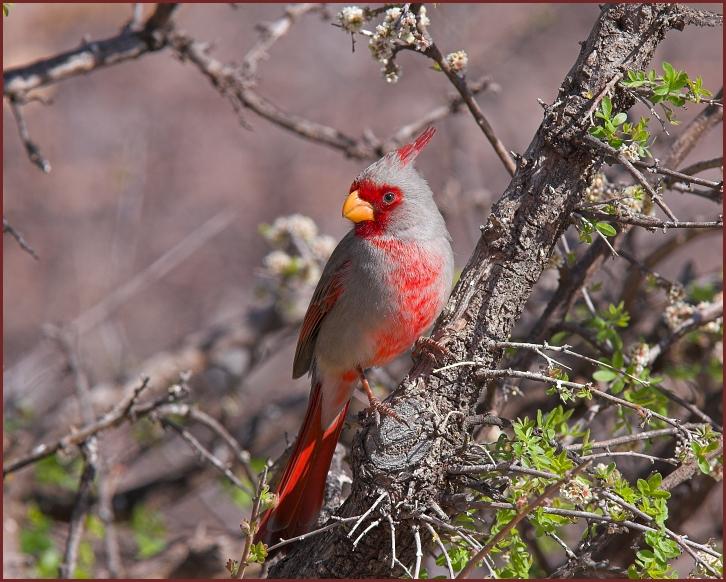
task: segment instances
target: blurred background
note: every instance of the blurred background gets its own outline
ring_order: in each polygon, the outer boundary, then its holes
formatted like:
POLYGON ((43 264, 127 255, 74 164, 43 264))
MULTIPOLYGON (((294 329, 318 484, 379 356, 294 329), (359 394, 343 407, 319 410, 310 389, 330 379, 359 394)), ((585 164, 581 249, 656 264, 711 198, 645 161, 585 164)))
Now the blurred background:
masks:
MULTIPOLYGON (((242 114, 249 128, 243 128, 231 107, 196 69, 165 50, 38 90, 51 104, 29 103, 23 110, 31 135, 53 167, 46 176, 29 162, 7 103, 3 113, 3 214, 40 255, 36 262, 7 236, 3 246, 4 452, 7 460, 79 424, 73 381, 57 343, 48 337, 46 324, 76 325, 78 351, 92 387, 97 413, 108 409, 154 360, 171 355, 169 379, 190 364, 178 354, 214 329, 241 329, 190 382, 190 399, 222 422, 257 461, 280 454, 297 429, 309 390, 307 379, 290 380, 297 308, 287 305, 257 346, 261 327, 248 318, 271 304, 262 260, 272 248, 258 228, 288 214, 309 216, 321 232, 338 240, 349 228, 339 211, 352 179, 367 163, 298 137, 247 111, 242 114), (250 340, 260 361, 249 365, 250 340)), ((224 558, 238 554, 240 521, 245 503, 176 436, 148 421, 109 432, 102 441, 110 464, 124 567, 129 577, 223 575, 224 558)), ((478 95, 480 105, 508 150, 524 151, 543 117, 537 97, 550 104, 599 13, 598 5, 437 5, 429 5, 430 33, 444 53, 464 49, 469 54, 469 79, 488 75, 497 86, 478 95)), ((351 53, 351 38, 318 14, 309 14, 294 25, 261 64, 258 91, 281 108, 359 136, 367 129, 381 139, 447 101, 454 90, 424 57, 406 52, 398 57, 403 72, 397 84, 387 84, 362 40, 351 53)), ((435 191, 453 237, 457 268, 466 263, 491 206, 507 186, 510 177, 467 112, 437 122, 438 134, 416 163, 435 191)), ((70 455, 14 474, 4 485, 4 574, 10 576, 48 574, 26 548, 46 545, 41 533, 62 549, 79 465, 70 455)), ((114 36, 131 16, 132 4, 56 4, 15 4, 3 22, 3 68, 15 67, 77 47, 83 40, 114 36)), ((255 24, 282 16, 282 5, 191 4, 180 7, 173 20, 195 39, 213 42, 212 56, 226 63, 239 63, 257 38, 255 24)), ((723 83, 722 30, 690 28, 671 32, 659 48, 652 65, 665 61, 703 78, 704 86, 716 93, 723 83)), ((722 259, 720 231, 686 244, 657 270, 676 279, 688 268, 691 277, 719 273, 722 259)), ((704 219, 714 214, 714 204, 699 198, 668 191, 666 200, 680 219, 704 219)), ((519 328, 525 331, 557 282, 556 270, 546 272, 519 328)), ((685 163, 722 154, 721 124, 703 140, 685 163)), ((721 515, 719 489, 683 529, 697 537, 702 515, 721 515)), ((406 355, 378 378, 382 390, 406 373, 410 360, 406 355)), ((634 238, 643 254, 673 234, 641 232, 634 238)), ((87 553, 84 573, 102 576, 106 565, 87 553)), ((654 127, 656 156, 673 140, 654 127)), ((692 105, 679 117, 686 122, 701 109, 692 105)), ((312 286, 297 286, 304 307, 312 286)), ((592 295, 607 304, 607 284, 592 295)), ((611 260, 607 279, 623 267, 611 260)), ((101 543, 90 534, 90 548, 101 543)))

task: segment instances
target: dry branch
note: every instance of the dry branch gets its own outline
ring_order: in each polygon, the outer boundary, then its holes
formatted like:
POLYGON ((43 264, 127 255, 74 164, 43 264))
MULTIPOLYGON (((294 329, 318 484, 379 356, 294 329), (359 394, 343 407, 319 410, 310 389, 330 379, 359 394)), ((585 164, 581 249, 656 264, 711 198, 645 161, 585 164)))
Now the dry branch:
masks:
POLYGON ((165 46, 163 31, 169 24, 177 4, 158 4, 154 12, 147 21, 143 29, 139 31, 124 31, 120 34, 103 40, 85 43, 81 47, 47 59, 43 59, 29 65, 9 69, 3 72, 4 96, 9 98, 22 96, 30 91, 79 75, 136 58, 146 53, 159 50, 165 46))

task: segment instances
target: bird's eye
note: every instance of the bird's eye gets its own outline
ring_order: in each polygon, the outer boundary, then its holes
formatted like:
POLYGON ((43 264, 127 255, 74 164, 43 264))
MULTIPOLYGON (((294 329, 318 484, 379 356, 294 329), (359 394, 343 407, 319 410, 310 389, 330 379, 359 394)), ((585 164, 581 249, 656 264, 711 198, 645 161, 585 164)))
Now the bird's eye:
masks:
POLYGON ((391 204, 395 199, 395 194, 392 192, 386 192, 383 196, 383 202, 387 204, 391 204))

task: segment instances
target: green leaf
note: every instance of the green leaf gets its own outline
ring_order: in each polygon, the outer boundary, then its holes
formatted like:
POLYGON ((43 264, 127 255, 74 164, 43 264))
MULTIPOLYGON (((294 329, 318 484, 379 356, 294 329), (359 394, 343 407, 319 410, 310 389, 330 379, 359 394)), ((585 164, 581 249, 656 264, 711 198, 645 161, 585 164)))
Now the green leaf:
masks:
POLYGON ((616 378, 617 374, 611 370, 605 369, 594 372, 592 377, 595 381, 602 382, 608 382, 616 378))
POLYGON ((621 112, 616 115, 612 120, 613 125, 618 126, 624 123, 627 119, 627 114, 623 112, 621 112))
POLYGON ((248 560, 249 563, 264 563, 265 560, 268 554, 267 547, 263 542, 259 542, 252 545, 250 549, 248 560))
POLYGON ((616 235, 617 233, 616 229, 610 224, 606 222, 595 222, 595 228, 603 235, 611 237, 616 235))
POLYGON ((612 102, 610 97, 606 95, 602 100, 601 105, 601 111, 605 119, 610 119, 612 111, 612 102))

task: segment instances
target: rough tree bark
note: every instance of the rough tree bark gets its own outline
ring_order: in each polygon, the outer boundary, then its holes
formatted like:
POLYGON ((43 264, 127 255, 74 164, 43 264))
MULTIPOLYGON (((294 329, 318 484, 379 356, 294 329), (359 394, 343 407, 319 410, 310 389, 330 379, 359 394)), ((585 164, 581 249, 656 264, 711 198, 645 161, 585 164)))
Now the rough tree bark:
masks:
MULTIPOLYGON (((494 368, 502 353, 490 347, 490 340, 507 341, 557 241, 570 222, 571 211, 603 160, 579 143, 590 123, 588 113, 608 90, 617 110, 626 110, 633 104, 616 83, 625 69, 645 69, 668 29, 682 29, 687 23, 709 21, 704 14, 682 5, 605 5, 575 63, 561 85, 555 103, 545 109, 544 120, 518 163, 514 178, 495 206, 446 309, 435 325, 433 337, 444 342, 460 362, 475 359, 485 368, 494 368)), ((411 565, 416 551, 412 527, 420 513, 435 514, 443 494, 455 490, 458 484, 447 475, 447 463, 461 455, 468 430, 462 418, 473 414, 485 382, 472 367, 460 367, 432 374, 431 365, 419 362, 393 394, 391 405, 410 423, 410 428, 389 417, 363 428, 355 438, 351 456, 354 479, 351 493, 338 515, 353 516, 365 512, 384 491, 389 495, 377 508, 392 514, 396 524, 396 553, 401 562, 411 565)), ((401 570, 391 571, 391 536, 386 519, 359 542, 355 550, 344 526, 294 544, 287 555, 270 569, 270 577, 377 578, 401 575, 401 570)))

